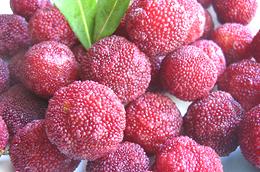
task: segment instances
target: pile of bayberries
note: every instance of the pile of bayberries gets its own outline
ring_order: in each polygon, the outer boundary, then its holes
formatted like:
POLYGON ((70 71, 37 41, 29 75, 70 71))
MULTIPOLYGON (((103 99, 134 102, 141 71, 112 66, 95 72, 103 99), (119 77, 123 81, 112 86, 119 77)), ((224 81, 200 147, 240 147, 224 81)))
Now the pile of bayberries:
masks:
POLYGON ((195 0, 134 0, 114 35, 102 39, 86 50, 79 42, 62 13, 47 0, 11 0, 11 7, 14 13, 10 15, 0 15, 0 138, 0 155, 8 149, 11 160, 15 170, 20 172, 71 171, 75 170, 81 160, 88 160, 86 170, 90 172, 203 172, 223 172, 220 157, 227 156, 240 145, 242 153, 249 162, 260 169, 260 31, 255 37, 246 26, 255 15, 257 4, 256 0, 204 0, 199 3, 195 0), (182 100, 192 102, 183 118, 175 103, 168 96, 167 92, 182 100), (215 29, 210 14, 202 6, 207 7, 212 3, 222 25, 215 29))

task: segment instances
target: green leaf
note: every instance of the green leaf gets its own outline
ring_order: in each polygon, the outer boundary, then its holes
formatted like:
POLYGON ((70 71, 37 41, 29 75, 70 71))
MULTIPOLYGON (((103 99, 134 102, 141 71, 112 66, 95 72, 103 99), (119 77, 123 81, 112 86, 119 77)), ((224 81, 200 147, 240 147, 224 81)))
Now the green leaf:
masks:
MULTIPOLYGON (((97 10, 97 0, 54 0, 54 3, 56 6, 61 12, 65 17, 69 23, 72 29, 82 44, 86 49, 91 47, 93 41, 92 38, 94 26, 96 12, 97 10)), ((110 0, 106 0, 104 1, 108 1, 110 0)))
POLYGON ((94 34, 93 38, 94 42, 95 42, 101 39, 114 33, 118 26, 119 26, 120 22, 126 11, 129 5, 130 1, 131 0, 98 0, 98 6, 97 13, 95 19, 95 23, 94 34))

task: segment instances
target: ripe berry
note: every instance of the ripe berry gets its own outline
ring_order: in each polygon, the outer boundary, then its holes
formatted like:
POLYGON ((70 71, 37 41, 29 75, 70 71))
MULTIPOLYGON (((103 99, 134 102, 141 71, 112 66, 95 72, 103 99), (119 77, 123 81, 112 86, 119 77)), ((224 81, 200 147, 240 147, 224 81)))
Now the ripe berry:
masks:
POLYGON ((140 144, 144 148, 146 152, 152 154, 156 153, 159 147, 169 138, 175 137, 180 135, 181 133, 182 119, 181 114, 174 102, 169 98, 165 96, 158 93, 146 93, 129 104, 126 108, 126 123, 125 138, 130 141, 140 144))
POLYGON ((51 97, 54 93, 56 91, 60 88, 68 85, 74 81, 78 79, 78 64, 71 50, 66 45, 53 41, 47 41, 35 45, 31 48, 29 50, 25 55, 24 60, 22 66, 22 75, 21 80, 25 86, 36 94, 42 97, 47 98, 51 97))
POLYGON ((207 39, 209 38, 211 34, 214 29, 214 23, 211 15, 208 10, 205 9, 205 19, 206 19, 205 23, 204 32, 202 38, 207 39))
POLYGON ((0 93, 1 93, 5 91, 9 88, 10 82, 10 78, 9 73, 8 64, 0 58, 0 93))
POLYGON ((208 97, 203 98, 195 102, 189 106, 187 113, 184 118, 184 125, 185 133, 190 137, 200 144, 211 147, 221 156, 225 156, 232 152, 236 149, 238 145, 237 130, 239 123, 243 116, 243 110, 240 104, 234 100, 232 96, 228 93, 220 91, 211 93, 208 97))
POLYGON ((147 169, 148 171, 149 163, 149 159, 145 153, 142 147, 137 144, 132 143, 128 142, 124 142, 118 146, 117 150, 104 157, 88 163, 86 170, 88 172, 146 172, 147 169))
POLYGON ((213 3, 214 10, 216 11, 218 19, 221 23, 240 23, 244 25, 247 25, 252 19, 255 15, 257 8, 257 0, 214 0, 213 3))
POLYGON ((76 43, 76 37, 73 32, 65 18, 59 10, 55 7, 46 7, 46 8, 38 10, 35 13, 29 22, 29 27, 32 38, 35 43, 38 43, 44 41, 57 41, 71 47, 72 46, 76 43))
POLYGON ((223 172, 222 166, 220 158, 213 149, 209 148, 211 147, 202 146, 198 144, 190 138, 181 136, 183 137, 176 137, 168 140, 157 155, 156 160, 156 168, 157 172, 173 172, 178 171, 178 172, 182 171, 207 172, 223 172))
POLYGON ((31 42, 28 29, 28 24, 23 17, 17 15, 9 14, 1 14, 0 17, 0 26, 1 30, 0 35, 0 56, 11 56, 13 55, 21 49, 28 47, 31 43, 31 42))
POLYGON ((242 153, 248 161, 258 168, 260 168, 260 146, 259 148, 260 142, 260 104, 259 104, 246 113, 240 125, 239 136, 240 148, 242 152, 242 153))
POLYGON ((66 155, 75 159, 80 159, 95 160, 104 156, 110 153, 116 149, 118 145, 123 139, 123 132, 125 128, 126 119, 125 118, 125 110, 123 105, 111 89, 105 86, 92 81, 75 81, 75 82, 66 87, 59 89, 50 100, 46 116, 46 130, 48 137, 52 143, 56 145, 59 150, 66 155))
POLYGON ((9 131, 10 135, 13 136, 19 129, 23 127, 28 123, 29 123, 34 120, 44 118, 45 111, 47 107, 47 103, 44 101, 40 99, 27 90, 21 85, 19 84, 20 85, 15 85, 13 86, 6 92, 1 95, 0 104, 0 116, 2 116, 5 121, 9 131))
POLYGON ((253 42, 252 40, 250 51, 251 49, 251 53, 258 63, 260 63, 260 29, 253 39, 253 42))
POLYGON ((219 45, 222 49, 225 55, 228 64, 234 63, 246 58, 249 58, 250 56, 248 52, 248 49, 253 38, 251 31, 245 26, 239 24, 233 23, 228 23, 218 27, 218 28, 213 31, 211 37, 213 41, 219 45))
POLYGON ((45 130, 45 125, 44 120, 37 120, 30 123, 20 130, 18 132, 14 137, 11 143, 10 148, 10 155, 12 163, 14 166, 16 171, 22 171, 20 172, 31 171, 59 171, 70 172, 76 169, 76 168, 79 163, 78 161, 73 160, 59 152, 55 145, 51 144, 46 135, 45 130))
POLYGON ((9 136, 6 124, 5 123, 1 116, 0 117, 0 158, 3 152, 4 153, 6 146, 7 145, 9 136))
MULTIPOLYGON (((167 0, 156 1, 144 0, 140 0, 135 3, 128 11, 126 15, 126 29, 131 40, 144 52, 149 56, 166 55, 166 54, 175 50, 184 44, 188 36, 190 29, 193 24, 195 17, 190 16, 189 8, 187 12, 187 1, 167 0)), ((189 1, 190 5, 198 3, 194 0, 191 2, 189 1)), ((197 12, 192 15, 196 16, 197 12)))
POLYGON ((183 100, 192 101, 203 97, 208 95, 210 91, 214 86, 216 82, 217 78, 217 71, 216 67, 213 62, 204 51, 194 46, 183 46, 183 47, 174 52, 167 55, 162 64, 161 69, 162 84, 168 91, 177 97, 183 100))
POLYGON ((13 12, 15 14, 22 16, 28 20, 29 20, 36 11, 36 10, 41 9, 48 6, 51 6, 50 0, 10 0, 10 5, 13 12))
POLYGON ((85 80, 92 80, 98 82, 111 88, 123 103, 127 103, 135 99, 144 93, 148 87, 151 79, 151 70, 150 63, 146 55, 138 49, 138 47, 134 44, 122 37, 116 36, 112 36, 103 39, 95 44, 88 50, 86 58, 83 59, 81 63, 82 71, 82 78, 85 80))
POLYGON ((201 49, 207 54, 209 58, 213 60, 213 64, 214 63, 216 67, 218 72, 218 76, 219 76, 225 71, 226 67, 226 62, 225 57, 223 53, 221 48, 215 43, 213 41, 207 40, 199 40, 195 42, 192 45, 197 47, 201 49))
POLYGON ((212 0, 197 0, 204 8, 208 8, 211 4, 212 2, 212 0))
POLYGON ((252 60, 243 60, 243 61, 230 65, 219 79, 219 89, 230 93, 242 106, 246 111, 259 104, 260 102, 260 91, 259 93, 260 87, 260 64, 252 60))

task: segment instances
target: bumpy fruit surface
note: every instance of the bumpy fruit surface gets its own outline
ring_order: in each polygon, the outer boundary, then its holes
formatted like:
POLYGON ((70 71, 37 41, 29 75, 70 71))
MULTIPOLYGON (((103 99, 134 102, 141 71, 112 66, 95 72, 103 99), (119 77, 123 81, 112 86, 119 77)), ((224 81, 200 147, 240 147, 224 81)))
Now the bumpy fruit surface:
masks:
POLYGON ((140 144, 144 148, 146 152, 152 154, 156 153, 160 146, 169 138, 181 135, 182 119, 181 114, 174 102, 169 98, 161 94, 157 93, 145 93, 145 94, 129 104, 126 108, 126 123, 125 138, 130 141, 140 144))
POLYGON ((0 58, 0 93, 1 93, 5 91, 9 88, 10 82, 10 76, 9 72, 8 65, 5 61, 0 58))
POLYGON ((142 147, 137 144, 132 143, 128 142, 123 142, 125 143, 120 144, 115 152, 111 153, 108 155, 104 157, 92 162, 89 162, 86 168, 86 172, 146 172, 147 169, 148 171, 149 163, 149 159, 145 153, 142 147))
POLYGON ((75 159, 80 159, 95 160, 104 156, 114 151, 123 139, 123 132, 125 128, 126 121, 125 116, 125 110, 123 105, 112 90, 105 86, 92 81, 75 81, 75 82, 66 87, 59 89, 50 100, 46 116, 46 130, 48 137, 52 143, 56 145, 59 150, 66 155, 75 159))
POLYGON ((144 93, 148 87, 151 79, 151 65, 146 55, 138 49, 138 47, 134 44, 122 37, 116 36, 112 36, 103 39, 95 44, 88 50, 86 58, 83 59, 81 63, 82 73, 82 78, 85 80, 92 80, 100 83, 109 87, 113 90, 123 103, 127 103, 135 99, 144 93))
POLYGON ((260 169, 260 146, 259 148, 260 142, 260 105, 257 105, 257 106, 253 108, 245 114, 245 116, 242 121, 240 125, 239 136, 240 148, 243 154, 247 160, 255 166, 260 169))
POLYGON ((6 145, 7 145, 9 136, 7 127, 4 120, 3 120, 1 116, 0 117, 0 156, 1 158, 1 154, 5 151, 6 145))
POLYGON ((225 92, 218 91, 210 94, 209 96, 197 101, 190 105, 188 109, 187 113, 184 118, 184 125, 185 133, 190 137, 200 144, 211 147, 213 149, 221 156, 225 156, 232 152, 236 149, 238 145, 237 130, 240 122, 243 116, 244 112, 240 104, 236 101, 233 98, 230 94, 225 92))
POLYGON ((260 29, 256 35, 255 35, 251 44, 251 46, 250 50, 252 55, 256 60, 259 64, 260 62, 260 29))
POLYGON ((59 88, 66 86, 78 79, 79 67, 74 55, 70 49, 66 45, 53 41, 46 41, 35 45, 31 48, 29 50, 25 55, 24 60, 22 66, 22 75, 21 80, 25 86, 36 94, 42 97, 47 98, 51 97, 59 88))
POLYGON ((157 172, 181 172, 185 171, 194 172, 223 172, 222 166, 220 158, 214 150, 209 147, 203 146, 200 145, 188 137, 182 137, 178 137, 168 140, 165 144, 161 149, 161 152, 157 154, 156 161, 156 168, 157 172))
POLYGON ((259 104, 260 102, 260 91, 259 93, 260 87, 260 64, 252 60, 243 60, 243 61, 230 65, 219 79, 218 83, 219 89, 230 93, 242 106, 246 111, 250 110, 253 107, 259 104))
POLYGON ((55 145, 51 144, 47 137, 45 131, 44 120, 38 120, 28 124, 17 133, 13 139, 10 146, 10 155, 12 163, 16 171, 24 172, 29 171, 59 171, 70 172, 76 169, 76 168, 80 161, 75 161, 59 152, 55 145))
POLYGON ((217 78, 217 71, 216 67, 213 62, 203 50, 194 46, 183 46, 183 47, 174 52, 167 55, 162 64, 161 69, 161 74, 163 87, 167 89, 171 93, 177 97, 183 100, 192 101, 203 97, 208 95, 210 91, 214 86, 216 82, 217 78))

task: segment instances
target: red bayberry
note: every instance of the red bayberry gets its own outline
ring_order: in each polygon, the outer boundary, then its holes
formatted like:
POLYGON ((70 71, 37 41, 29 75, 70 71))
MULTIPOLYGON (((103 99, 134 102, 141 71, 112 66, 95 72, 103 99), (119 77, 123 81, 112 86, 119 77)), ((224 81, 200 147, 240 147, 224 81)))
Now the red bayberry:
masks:
POLYGON ((11 8, 15 15, 16 14, 25 17, 26 19, 30 19, 31 16, 35 13, 37 9, 40 9, 51 5, 51 4, 49 0, 10 0, 10 4, 11 8))
POLYGON ((22 75, 21 80, 25 86, 36 94, 42 97, 47 98, 51 97, 54 93, 56 91, 60 88, 68 85, 74 81, 78 79, 78 64, 71 50, 66 45, 53 41, 47 41, 35 45, 31 48, 29 50, 25 55, 24 60, 22 66, 22 75))
POLYGON ((10 80, 9 73, 8 64, 0 58, 0 93, 1 93, 7 90, 10 84, 10 80))
POLYGON ((226 62, 225 57, 223 53, 221 48, 215 43, 213 41, 207 40, 201 40, 194 42, 192 45, 197 47, 201 49, 207 54, 210 59, 212 59, 216 67, 218 72, 218 76, 219 76, 225 71, 226 67, 226 62))
POLYGON ((85 82, 76 81, 68 86, 64 87, 57 91, 49 102, 49 104, 46 116, 46 130, 49 140, 56 145, 60 151, 66 155, 75 159, 80 159, 95 160, 104 156, 114 150, 123 139, 123 132, 125 128, 125 111, 123 105, 113 91, 107 87, 92 81, 83 81, 85 82))
POLYGON ((222 166, 220 158, 212 148, 200 145, 191 139, 187 137, 176 137, 176 138, 169 139, 161 149, 160 153, 157 154, 156 161, 156 168, 157 172, 179 172, 184 171, 205 172, 223 172, 222 166))
POLYGON ((28 123, 34 120, 44 118, 45 111, 47 107, 47 103, 44 101, 40 99, 27 90, 21 85, 16 85, 12 87, 8 90, 8 91, 2 94, 0 100, 0 116, 2 116, 6 123, 10 134, 12 136, 21 128, 25 126, 28 123))
POLYGON ((222 90, 229 92, 242 106, 245 110, 248 110, 257 105, 260 103, 260 91, 259 93, 260 87, 260 64, 254 61, 250 60, 243 60, 243 61, 230 65, 219 79, 219 89, 222 90))
POLYGON ((230 64, 241 60, 247 58, 251 57, 248 53, 248 49, 253 38, 251 31, 245 26, 239 24, 233 23, 228 23, 220 26, 212 32, 212 37, 211 35, 212 40, 218 44, 222 49, 225 55, 228 64, 230 64))
POLYGON ((79 163, 78 161, 73 160, 59 152, 55 145, 51 144, 46 135, 45 130, 45 125, 43 120, 37 120, 30 123, 20 130, 18 132, 13 139, 10 148, 10 155, 12 163, 14 166, 16 171, 22 171, 20 172, 31 171, 59 171, 70 172, 76 169, 76 168, 79 163))
POLYGON ((0 17, 0 26, 1 30, 0 35, 0 55, 6 56, 10 56, 15 54, 20 49, 22 49, 29 46, 31 42, 30 40, 28 28, 28 24, 23 17, 17 16, 19 15, 5 14, 1 14, 0 17))
POLYGON ((214 23, 211 15, 208 10, 205 9, 205 15, 206 19, 205 23, 204 32, 202 38, 209 38, 209 37, 214 29, 214 23))
POLYGON ((179 136, 181 132, 182 120, 181 114, 177 107, 171 99, 165 96, 158 93, 145 93, 145 94, 129 104, 126 109, 126 125, 125 136, 127 140, 140 144, 145 150, 147 152, 152 154, 157 152, 158 148, 169 138, 179 136))
POLYGON ((218 20, 222 23, 240 23, 245 25, 249 23, 255 15, 257 8, 257 0, 214 0, 213 3, 214 10, 216 11, 218 18, 218 20))
POLYGON ((214 86, 216 82, 217 78, 217 71, 216 67, 213 62, 203 50, 194 46, 185 46, 172 53, 167 55, 162 64, 161 69, 162 84, 167 90, 177 97, 184 100, 192 101, 203 97, 209 94, 209 92, 214 86))
POLYGON ((253 39, 252 43, 251 44, 251 53, 258 63, 260 63, 260 29, 253 39))
POLYGON ((87 57, 83 59, 81 64, 82 70, 82 78, 85 80, 93 80, 109 87, 113 90, 123 103, 127 103, 135 99, 144 93, 148 87, 151 79, 151 70, 150 63, 146 55, 138 49, 138 47, 134 44, 122 37, 116 36, 112 36, 101 40, 95 44, 89 49, 88 48, 87 57))
POLYGON ((246 113, 240 125, 239 137, 240 147, 243 154, 248 161, 258 168, 260 168, 260 146, 259 148, 260 142, 260 104, 259 104, 246 113))
POLYGON ((73 32, 65 18, 59 10, 55 7, 46 7, 48 8, 41 9, 36 11, 36 12, 30 20, 29 23, 29 27, 32 38, 35 43, 38 43, 44 41, 57 41, 62 43, 68 46, 73 46, 76 42, 76 38, 73 32))
POLYGON ((210 94, 209 96, 202 99, 194 102, 188 109, 187 113, 184 118, 184 123, 185 133, 192 138, 197 142, 202 145, 209 146, 215 150, 220 156, 225 156, 232 152, 236 149, 238 145, 237 130, 239 123, 243 116, 243 110, 240 104, 234 100, 230 94, 225 92, 218 91, 210 94))
POLYGON ((7 145, 9 136, 6 124, 5 123, 1 116, 0 117, 0 156, 1 158, 1 154, 5 151, 6 145, 7 145))
POLYGON ((85 171, 90 172, 140 172, 144 172, 148 170, 149 164, 149 159, 145 153, 142 147, 137 144, 132 143, 128 142, 123 142, 125 143, 120 144, 115 152, 111 153, 108 155, 102 158, 92 162, 89 162, 86 168, 87 170, 85 171))

